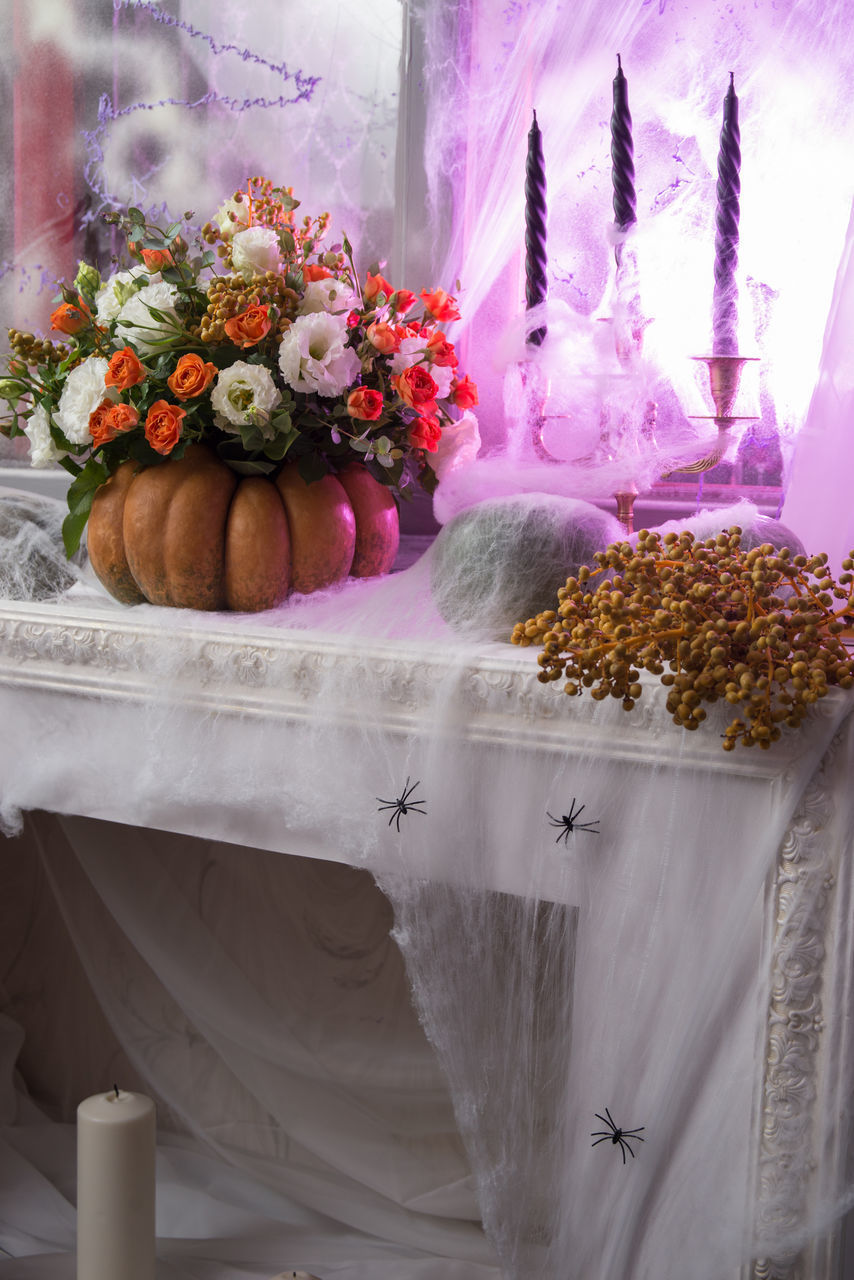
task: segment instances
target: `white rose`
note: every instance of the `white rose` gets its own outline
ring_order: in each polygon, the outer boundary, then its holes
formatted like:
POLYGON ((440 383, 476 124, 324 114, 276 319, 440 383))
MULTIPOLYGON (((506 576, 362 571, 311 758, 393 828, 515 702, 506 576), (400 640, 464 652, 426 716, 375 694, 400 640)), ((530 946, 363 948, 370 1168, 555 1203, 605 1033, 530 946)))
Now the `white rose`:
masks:
POLYGON ((436 453, 430 455, 429 460, 430 465, 440 481, 452 470, 474 461, 480 448, 481 440, 477 420, 471 411, 465 411, 458 421, 444 424, 436 453))
POLYGON ((236 360, 232 365, 220 371, 211 394, 211 401, 216 412, 216 425, 236 435, 240 425, 254 424, 260 428, 265 438, 272 438, 272 429, 269 424, 270 413, 282 399, 267 367, 236 360))
POLYGON ((95 296, 97 322, 102 325, 107 325, 116 319, 122 307, 133 292, 142 287, 138 277, 146 277, 151 281, 160 279, 159 273, 150 277, 145 267, 141 265, 133 268, 113 273, 95 296))
POLYGON ((248 227, 250 216, 249 206, 247 201, 238 202, 232 199, 225 201, 214 216, 213 220, 219 228, 223 240, 227 241, 231 240, 235 233, 248 227))
POLYGON ((345 316, 337 317, 324 311, 297 317, 285 334, 279 348, 279 365, 285 381, 295 390, 305 393, 316 393, 325 397, 336 397, 353 384, 361 369, 361 364, 355 351, 345 345, 348 334, 345 316))
POLYGON ((141 288, 126 301, 118 313, 116 324, 116 335, 119 340, 134 347, 138 355, 147 356, 158 352, 176 336, 175 330, 181 326, 177 316, 176 305, 179 295, 176 287, 161 280, 157 280, 141 288), (164 320, 158 320, 151 314, 150 307, 163 314, 164 320))
POLYGON ((311 282, 306 286, 304 296, 298 308, 299 314, 311 314, 323 311, 348 313, 359 306, 358 298, 341 282, 332 277, 311 282))
POLYGON ((66 438, 73 444, 84 444, 90 441, 89 417, 105 398, 117 400, 119 395, 115 388, 107 388, 104 380, 109 367, 106 358, 94 356, 88 358, 71 370, 65 381, 55 419, 66 438))
POLYGON ((235 233, 232 239, 232 259, 234 270, 246 279, 255 274, 263 274, 269 271, 278 272, 281 264, 279 240, 275 230, 263 227, 251 227, 235 233))
POLYGON ((30 441, 30 459, 32 467, 45 467, 66 455, 57 448, 50 434, 49 421, 48 415, 42 405, 37 405, 24 427, 24 431, 30 441))

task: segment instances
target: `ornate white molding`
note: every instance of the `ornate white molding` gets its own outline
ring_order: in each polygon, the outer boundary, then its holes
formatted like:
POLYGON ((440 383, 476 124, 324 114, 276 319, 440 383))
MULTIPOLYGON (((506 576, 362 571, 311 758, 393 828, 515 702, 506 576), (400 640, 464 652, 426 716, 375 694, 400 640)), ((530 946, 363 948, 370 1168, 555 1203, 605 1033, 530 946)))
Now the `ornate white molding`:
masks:
POLYGON ((655 678, 643 676, 644 696, 629 714, 610 700, 598 704, 589 698, 567 699, 558 689, 540 684, 532 651, 490 644, 481 651, 410 642, 363 641, 213 615, 190 619, 177 613, 174 627, 157 625, 141 611, 0 601, 0 684, 52 689, 70 696, 162 701, 269 718, 301 719, 313 714, 318 698, 337 689, 348 691, 340 701, 341 721, 362 715, 369 704, 372 721, 393 731, 409 731, 424 724, 418 713, 435 703, 437 689, 444 686, 466 713, 465 733, 474 741, 528 743, 539 752, 564 752, 570 737, 577 751, 601 750, 604 729, 609 759, 636 758, 639 753, 662 764, 679 763, 687 751, 699 767, 719 772, 773 779, 781 773, 781 757, 797 755, 797 742, 779 744, 774 753, 723 753, 714 724, 716 708, 710 708, 709 724, 689 742, 662 708, 667 693, 655 678), (368 677, 371 685, 364 707, 359 704, 368 677))
MULTIPOLYGON (((822 1159, 827 1158, 816 1123, 826 1034, 824 996, 827 983, 826 966, 841 848, 826 836, 833 816, 833 788, 827 779, 840 744, 837 736, 813 778, 780 846, 772 898, 771 976, 762 1096, 755 1219, 757 1240, 795 1240, 809 1218, 822 1159)), ((795 1246, 754 1261, 750 1280, 831 1280, 830 1259, 833 1250, 824 1250, 824 1258, 795 1246)))

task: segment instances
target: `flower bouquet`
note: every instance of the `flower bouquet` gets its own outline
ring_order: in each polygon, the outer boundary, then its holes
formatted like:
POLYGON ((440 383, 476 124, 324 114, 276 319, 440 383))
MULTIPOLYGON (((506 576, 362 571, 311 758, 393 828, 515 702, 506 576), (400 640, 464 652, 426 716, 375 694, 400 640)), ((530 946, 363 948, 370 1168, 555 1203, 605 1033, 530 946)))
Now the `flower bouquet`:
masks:
POLYGON ((269 608, 292 589, 311 590, 353 573, 387 570, 390 549, 370 555, 370 548, 392 523, 397 531, 396 498, 407 497, 415 481, 432 493, 443 453, 475 440, 477 388, 462 372, 442 325, 460 317, 454 297, 439 288, 418 295, 392 286, 374 265, 360 277, 347 238, 324 249, 329 216, 296 218, 297 202, 290 191, 254 177, 205 224, 192 252, 184 224, 152 225, 139 209, 105 215, 125 235, 131 262, 106 277, 84 262, 49 319, 56 337, 44 339, 10 329, 11 352, 0 392, 11 410, 0 427, 7 436, 27 435, 34 466, 58 462, 73 474, 63 535, 68 555, 74 553, 90 515, 89 553, 97 575, 118 598, 209 608, 269 608), (215 582, 199 601, 162 579, 198 576, 189 547, 164 545, 168 527, 177 526, 183 543, 196 541, 215 582), (344 524, 335 569, 305 572, 303 562, 324 527, 341 516, 344 524), (268 587, 231 594, 226 584, 255 575, 268 587), (268 513, 256 529, 249 520, 258 504, 268 513), (303 513, 319 503, 315 523, 303 513), (359 534, 369 550, 360 559, 359 534))

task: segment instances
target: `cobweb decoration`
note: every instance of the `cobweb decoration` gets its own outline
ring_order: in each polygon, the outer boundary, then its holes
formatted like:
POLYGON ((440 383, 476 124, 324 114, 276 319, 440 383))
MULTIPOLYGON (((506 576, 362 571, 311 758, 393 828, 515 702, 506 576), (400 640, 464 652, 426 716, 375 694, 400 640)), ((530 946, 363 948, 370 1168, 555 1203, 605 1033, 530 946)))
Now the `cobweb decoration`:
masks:
MULTIPOLYGON (((96 199, 83 218, 84 225, 106 209, 121 208, 128 200, 128 195, 112 193, 107 189, 105 145, 113 123, 142 111, 146 112, 171 106, 194 110, 216 104, 228 111, 240 113, 255 108, 284 108, 310 99, 321 78, 304 74, 301 70, 291 71, 285 61, 274 63, 253 50, 230 41, 220 41, 192 24, 166 13, 148 0, 113 0, 114 16, 124 9, 131 9, 134 15, 145 14, 155 22, 175 29, 204 44, 213 56, 236 55, 244 66, 263 68, 290 90, 271 97, 265 95, 243 96, 222 93, 212 87, 193 99, 168 96, 152 101, 142 100, 121 108, 107 93, 100 97, 96 128, 82 132, 88 156, 84 176, 96 199)), ((163 165, 154 161, 143 172, 130 174, 131 190, 129 199, 134 203, 144 203, 147 198, 147 184, 163 165)), ((174 215, 163 202, 148 207, 149 216, 155 217, 159 214, 171 219, 174 215)))

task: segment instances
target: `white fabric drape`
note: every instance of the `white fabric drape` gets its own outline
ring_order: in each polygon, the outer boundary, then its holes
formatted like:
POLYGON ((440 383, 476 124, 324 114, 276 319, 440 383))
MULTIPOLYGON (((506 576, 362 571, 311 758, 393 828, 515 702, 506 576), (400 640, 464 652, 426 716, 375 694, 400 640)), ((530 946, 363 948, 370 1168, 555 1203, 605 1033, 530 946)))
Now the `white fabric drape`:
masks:
MULTIPOLYGON (((431 1057, 405 1006, 386 907, 355 871, 336 879, 308 863, 283 872, 211 845, 69 818, 43 840, 43 856, 82 964, 130 1065, 163 1106, 163 1131, 184 1136, 201 1160, 216 1154, 233 1197, 243 1175, 306 1214, 332 1219, 333 1258, 321 1231, 293 1239, 307 1268, 362 1280, 378 1237, 403 1273, 417 1251, 473 1280, 497 1251, 504 1275, 620 1280, 665 1273, 676 1248, 690 1280, 725 1280, 751 1259, 807 1250, 848 1206, 850 1188, 831 1151, 847 1124, 851 1077, 844 970, 852 815, 850 702, 837 695, 770 753, 733 760, 720 751, 721 712, 689 738, 668 721, 654 680, 630 717, 614 702, 570 701, 535 682, 529 654, 445 638, 420 646, 354 628, 347 598, 385 597, 398 626, 429 615, 429 560, 405 574, 254 619, 218 619, 207 635, 196 618, 139 607, 139 640, 125 630, 127 611, 82 595, 66 604, 66 662, 96 663, 80 699, 66 679, 0 684, 1 711, 10 730, 0 761, 4 812, 45 806, 228 838, 236 844, 268 843, 270 859, 302 849, 373 871, 394 907, 394 932, 426 1031, 447 1081, 490 1248, 480 1236, 459 1144, 431 1057), (624 1166, 617 1145, 590 1145, 606 1107, 620 1128, 639 1128, 644 1141, 624 1166), (412 783, 421 808, 395 819, 380 809, 412 783), (793 895, 773 910, 766 893, 780 858, 793 895), (554 826, 576 803, 596 829, 562 834, 554 826), (769 1018, 774 999, 785 1005, 782 1031, 769 1018), (336 611, 345 630, 338 650, 330 633, 336 611), (366 1034, 371 1016, 384 1018, 378 1039, 366 1034), (360 983, 344 999, 335 979, 360 983)), ((63 652, 29 625, 15 633, 33 673, 63 652)), ((291 1226, 270 1236, 281 1257, 291 1226)), ((169 1217, 174 1235, 194 1234, 169 1217)))

